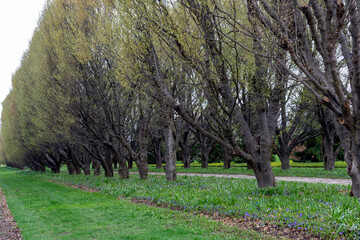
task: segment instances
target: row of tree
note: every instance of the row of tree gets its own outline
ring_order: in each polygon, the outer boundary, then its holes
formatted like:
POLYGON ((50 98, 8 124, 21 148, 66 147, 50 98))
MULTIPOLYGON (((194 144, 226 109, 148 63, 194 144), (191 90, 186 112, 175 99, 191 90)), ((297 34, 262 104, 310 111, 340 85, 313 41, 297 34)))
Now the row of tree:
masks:
POLYGON ((35 170, 44 171, 47 166, 57 173, 63 163, 67 164, 70 173, 90 172, 91 164, 96 175, 103 168, 106 176, 111 177, 117 164, 121 178, 129 178, 129 169, 135 161, 142 179, 147 178, 149 157, 156 160, 158 168, 165 161, 166 179, 176 181, 176 159, 179 151, 185 167, 190 167, 193 149, 198 149, 203 167, 207 167, 209 154, 215 146, 221 146, 225 167, 230 167, 231 157, 243 158, 253 170, 260 188, 274 187, 276 183, 271 164, 272 152, 276 149, 284 169, 289 168, 289 155, 295 146, 319 134, 323 136, 323 156, 326 169, 334 169, 334 136, 338 135, 352 181, 352 194, 360 197, 360 138, 359 134, 360 74, 360 60, 359 1, 353 0, 310 0, 306 3, 289 0, 273 1, 264 0, 254 1, 181 0, 171 1, 54 0, 48 1, 21 65, 13 76, 13 88, 3 104, 0 152, 2 161, 17 167, 27 166, 35 170))

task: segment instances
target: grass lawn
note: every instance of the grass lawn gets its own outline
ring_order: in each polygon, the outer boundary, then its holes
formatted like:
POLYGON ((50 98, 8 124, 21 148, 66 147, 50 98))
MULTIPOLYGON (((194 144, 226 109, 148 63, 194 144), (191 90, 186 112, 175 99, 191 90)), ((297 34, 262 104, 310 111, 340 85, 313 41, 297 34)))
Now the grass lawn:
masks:
MULTIPOLYGON (((279 167, 273 167, 273 169, 275 176, 303 177, 307 177, 330 178, 340 178, 351 179, 346 172, 346 168, 337 168, 334 170, 326 171, 322 168, 315 167, 293 167, 288 170, 283 170, 279 167)), ((229 169, 225 169, 220 166, 211 166, 211 164, 209 168, 202 168, 197 166, 186 169, 181 166, 182 165, 177 165, 177 172, 186 173, 205 173, 228 174, 239 174, 254 175, 253 171, 244 167, 235 165, 235 166, 229 169)), ((164 169, 156 169, 156 167, 149 165, 149 172, 164 172, 164 169)), ((129 171, 137 171, 136 165, 129 171)))
MULTIPOLYGON (((190 214, 161 208, 157 208, 134 204, 126 200, 115 198, 116 194, 112 194, 108 191, 104 191, 92 193, 47 181, 43 179, 69 179, 65 173, 57 175, 26 172, 20 174, 16 171, 0 166, 0 185, 6 197, 10 209, 23 235, 23 239, 102 239, 271 239, 253 231, 241 231, 237 228, 225 226, 217 222, 190 214)), ((104 183, 104 187, 108 183, 120 183, 118 178, 108 179, 91 177, 104 183)), ((84 178, 76 176, 86 182, 88 178, 84 178)), ((143 185, 138 180, 135 184, 143 185)))
POLYGON ((300 229, 327 239, 335 238, 340 239, 360 239, 360 200, 349 196, 350 186, 344 186, 288 182, 279 182, 277 188, 263 189, 258 189, 255 180, 243 179, 228 179, 211 177, 207 178, 185 176, 179 177, 177 182, 167 182, 164 176, 149 176, 149 180, 140 180, 137 175, 131 175, 130 179, 122 180, 118 177, 110 178, 79 175, 69 175, 65 173, 57 174, 48 174, 34 174, 42 179, 53 180, 68 184, 78 184, 88 187, 100 189, 100 193, 109 196, 119 196, 153 201, 159 203, 163 203, 180 208, 187 212, 201 211, 211 214, 216 214, 254 221, 258 221, 260 225, 265 222, 270 222, 280 227, 286 227, 300 229))

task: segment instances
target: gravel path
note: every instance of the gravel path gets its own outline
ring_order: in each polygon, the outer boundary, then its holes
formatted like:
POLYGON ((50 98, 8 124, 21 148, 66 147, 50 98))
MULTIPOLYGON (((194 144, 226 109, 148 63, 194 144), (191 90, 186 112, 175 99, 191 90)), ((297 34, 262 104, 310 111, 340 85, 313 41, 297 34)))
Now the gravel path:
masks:
MULTIPOLYGON (((352 180, 348 179, 341 179, 321 178, 299 177, 289 177, 279 176, 275 178, 278 181, 289 181, 296 182, 317 183, 331 184, 344 185, 350 185, 352 180)), ((234 178, 238 178, 255 179, 255 177, 254 176, 246 175, 216 174, 196 173, 177 173, 178 176, 190 176, 211 177, 221 177, 234 178)), ((154 175, 165 175, 165 173, 161 172, 149 172, 149 174, 154 175)), ((136 172, 130 172, 133 173, 138 173, 136 172)))
POLYGON ((16 223, 14 220, 12 215, 9 210, 5 197, 0 188, 0 240, 21 240, 22 238, 20 231, 17 227, 16 223))

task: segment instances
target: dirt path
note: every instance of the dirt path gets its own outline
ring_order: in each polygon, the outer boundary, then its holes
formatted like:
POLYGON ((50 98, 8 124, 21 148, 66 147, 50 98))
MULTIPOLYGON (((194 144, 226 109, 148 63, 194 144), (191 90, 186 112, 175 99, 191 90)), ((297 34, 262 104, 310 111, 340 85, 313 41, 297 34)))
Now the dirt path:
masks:
POLYGON ((21 240, 22 238, 20 231, 17 227, 16 223, 14 220, 12 215, 9 210, 5 197, 0 188, 0 240, 21 240))
MULTIPOLYGON (((348 179, 341 179, 321 178, 299 177, 289 177, 279 176, 275 178, 278 181, 287 181, 296 182, 317 183, 331 184, 344 185, 350 185, 352 180, 348 179)), ((238 178, 255 179, 255 177, 253 176, 248 175, 222 174, 218 174, 196 173, 177 173, 178 176, 190 176, 211 177, 221 177, 234 178, 238 178)), ((165 175, 165 173, 161 172, 149 172, 149 174, 154 175, 165 175)), ((130 172, 133 173, 138 173, 136 172, 130 172)))

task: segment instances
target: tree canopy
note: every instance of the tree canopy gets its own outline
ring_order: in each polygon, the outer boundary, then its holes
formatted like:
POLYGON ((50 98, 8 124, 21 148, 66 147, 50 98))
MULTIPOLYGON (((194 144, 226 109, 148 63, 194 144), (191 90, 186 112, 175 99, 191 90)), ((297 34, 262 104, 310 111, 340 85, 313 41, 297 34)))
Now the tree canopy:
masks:
POLYGON ((155 158, 159 168, 164 159, 167 180, 176 180, 176 161, 179 156, 188 168, 194 152, 199 151, 203 167, 207 166, 210 152, 220 147, 228 168, 232 157, 242 158, 253 169, 259 188, 276 187, 276 182, 270 162, 275 148, 286 170, 291 149, 322 132, 324 157, 328 170, 334 167, 333 147, 335 134, 339 136, 353 184, 353 194, 360 197, 360 146, 358 128, 359 34, 359 1, 326 1, 310 0, 306 3, 290 1, 246 1, 184 0, 168 1, 54 0, 47 3, 29 47, 13 77, 13 89, 3 104, 0 149, 1 161, 9 165, 43 171, 48 167, 58 173, 62 164, 67 164, 70 173, 90 172, 91 163, 96 175, 102 166, 107 177, 113 177, 113 167, 119 165, 119 176, 127 179, 133 162, 137 165, 141 178, 147 179, 148 157, 155 158), (318 123, 305 120, 313 118, 319 119, 318 123))

